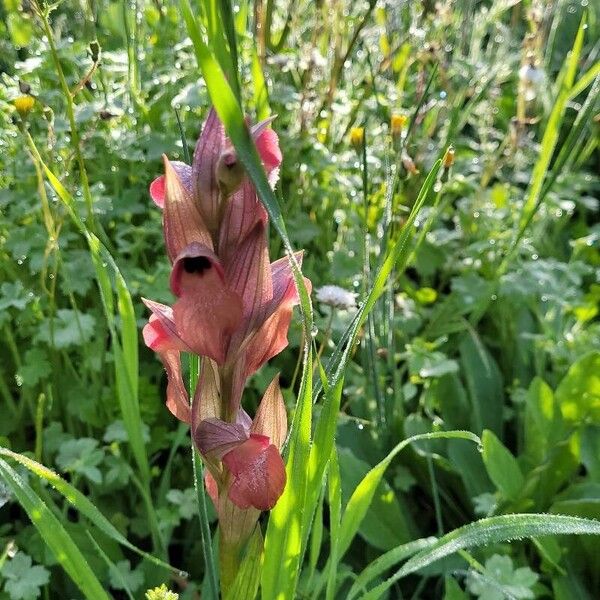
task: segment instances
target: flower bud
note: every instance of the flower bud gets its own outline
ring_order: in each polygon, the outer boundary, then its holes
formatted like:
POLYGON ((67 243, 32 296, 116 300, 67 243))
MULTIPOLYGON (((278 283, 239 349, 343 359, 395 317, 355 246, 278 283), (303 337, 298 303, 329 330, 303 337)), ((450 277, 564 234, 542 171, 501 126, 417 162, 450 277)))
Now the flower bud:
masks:
POLYGON ((13 103, 17 111, 23 120, 25 119, 29 113, 34 107, 35 101, 33 97, 29 95, 23 95, 16 98, 13 103))
POLYGON ((227 148, 221 155, 217 163, 216 172, 216 176, 219 187, 224 198, 227 198, 237 190, 241 184, 245 173, 243 166, 239 160, 235 151, 233 148, 227 148))
POLYGON ((350 131, 350 142, 357 150, 361 149, 364 142, 364 127, 353 127, 350 131))
POLYGON ((393 114, 391 117, 391 123, 390 121, 391 129, 392 138, 396 138, 400 137, 408 121, 408 116, 401 114, 393 114))
POLYGON ((443 168, 447 170, 454 165, 455 152, 454 148, 451 144, 447 149, 443 157, 442 164, 443 168))

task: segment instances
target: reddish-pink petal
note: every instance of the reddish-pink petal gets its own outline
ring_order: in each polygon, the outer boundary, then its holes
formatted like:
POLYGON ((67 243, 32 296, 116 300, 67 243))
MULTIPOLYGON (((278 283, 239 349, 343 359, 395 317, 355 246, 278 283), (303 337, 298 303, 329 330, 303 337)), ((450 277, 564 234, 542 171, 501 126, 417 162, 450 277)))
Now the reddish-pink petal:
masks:
POLYGON ((184 342, 197 354, 210 357, 219 364, 223 364, 232 334, 239 326, 242 316, 242 301, 237 293, 229 289, 225 284, 220 265, 210 250, 197 244, 188 247, 178 256, 174 265, 171 280, 172 291, 180 297, 172 308, 177 331, 184 342))
MULTIPOLYGON (((295 286, 290 273, 288 280, 285 270, 279 261, 275 264, 277 284, 274 280, 274 289, 277 294, 274 298, 269 308, 270 314, 263 324, 249 337, 243 350, 245 358, 245 377, 248 377, 258 370, 262 365, 282 351, 288 344, 287 335, 292 316, 293 308, 299 301, 295 286)), ((308 279, 304 278, 305 284, 310 294, 311 283, 308 279)))
POLYGON ((197 207, 197 203, 189 187, 185 185, 172 163, 164 156, 165 169, 164 190, 164 211, 163 218, 165 243, 169 257, 172 263, 183 249, 193 243, 198 243, 212 249, 212 238, 197 207))
POLYGON ((212 475, 207 469, 205 472, 205 477, 204 481, 206 490, 214 505, 216 508, 218 505, 218 486, 216 481, 212 475))
POLYGON ((183 341, 178 334, 174 320, 172 308, 166 305, 143 298, 142 299, 143 303, 153 312, 148 323, 143 330, 144 341, 148 347, 157 352, 163 352, 169 350, 176 350, 189 352, 191 350, 183 341))
POLYGON ((240 344, 249 332, 257 328, 266 319, 269 306, 273 296, 273 290, 264 223, 258 222, 225 265, 225 276, 229 287, 242 299, 243 309, 243 322, 240 328, 236 331, 232 349, 235 351, 235 345, 240 344))
MULTIPOLYGON (((153 180, 150 186, 150 195, 155 204, 161 208, 164 208, 165 190, 165 176, 162 175, 153 180)), ((171 161, 170 164, 176 172, 183 186, 191 193, 192 169, 189 165, 179 161, 171 161)))
POLYGON ((146 304, 153 310, 148 323, 144 326, 143 333, 144 341, 148 347, 157 352, 166 370, 168 380, 166 405, 174 416, 186 423, 191 423, 191 411, 187 391, 183 382, 180 358, 180 351, 188 349, 173 332, 171 327, 173 323, 169 320, 172 315, 170 307, 161 304, 145 300, 146 304))
POLYGON ((227 201, 222 219, 219 238, 219 255, 224 262, 228 262, 230 258, 254 226, 261 220, 266 226, 267 220, 267 213, 259 199, 253 185, 246 177, 241 186, 227 201))
POLYGON ((245 362, 245 377, 247 378, 260 369, 260 367, 287 347, 288 343, 287 335, 292 316, 293 308, 290 303, 284 303, 275 311, 251 337, 244 348, 245 362))
POLYGON ((178 351, 168 351, 159 355, 166 369, 168 381, 167 386, 167 399, 166 403, 167 407, 175 417, 187 424, 191 424, 191 408, 187 391, 183 381, 180 354, 178 351))
POLYGON ((255 139, 255 143, 260 156, 267 172, 268 173, 279 167, 282 161, 282 155, 278 141, 278 137, 274 130, 269 127, 263 129, 255 139))
POLYGON ((279 381, 279 375, 276 375, 266 390, 258 408, 250 429, 251 433, 258 434, 268 437, 272 442, 280 451, 287 435, 287 415, 285 405, 281 391, 279 381))
POLYGON ((216 230, 218 223, 218 218, 220 199, 220 190, 216 175, 216 170, 218 162, 225 144, 225 133, 223 125, 217 115, 215 110, 211 108, 196 146, 192 164, 195 196, 198 198, 200 210, 208 227, 212 230, 216 230))
POLYGON ((223 457, 223 462, 234 478, 230 485, 228 493, 229 499, 237 506, 241 508, 253 507, 262 511, 272 509, 283 492, 286 481, 286 475, 284 463, 275 445, 269 443, 269 438, 261 435, 251 434, 249 439, 223 457))
POLYGON ((164 208, 165 184, 165 179, 164 175, 160 175, 160 176, 154 179, 151 184, 149 189, 150 195, 155 204, 161 208, 164 208))

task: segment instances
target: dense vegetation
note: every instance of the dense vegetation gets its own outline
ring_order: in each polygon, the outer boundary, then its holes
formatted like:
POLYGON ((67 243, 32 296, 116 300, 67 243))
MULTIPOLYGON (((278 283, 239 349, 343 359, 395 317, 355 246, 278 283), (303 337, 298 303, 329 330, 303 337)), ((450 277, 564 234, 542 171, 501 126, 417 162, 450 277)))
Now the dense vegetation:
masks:
MULTIPOLYGON (((291 419, 299 412, 300 383, 314 372, 313 430, 327 420, 337 384, 341 393, 332 457, 315 490, 313 521, 295 597, 357 598, 385 580, 390 588, 374 598, 593 598, 600 594, 600 543, 597 537, 546 535, 543 526, 496 538, 490 531, 440 560, 398 573, 400 563, 446 533, 482 518, 517 513, 549 513, 600 520, 600 228, 598 221, 600 7, 586 1, 333 2, 245 0, 234 6, 242 97, 252 122, 273 114, 284 159, 276 192, 292 247, 305 249, 303 272, 313 283, 313 364, 302 368, 303 322, 298 312, 290 330, 290 346, 254 377, 243 401, 252 408, 277 371, 291 419), (393 457, 356 531, 343 529, 349 500, 364 475, 410 435, 465 429, 482 438, 440 438, 417 441, 393 457), (362 301, 373 285, 382 292, 350 347, 346 346, 362 301), (401 236, 390 275, 378 282, 376 274, 401 236), (352 294, 317 292, 325 285, 342 286, 352 294), (380 568, 365 566, 394 548, 380 568), (411 209, 424 200, 413 227, 411 209), (346 379, 334 378, 340 363, 346 379)), ((164 409, 165 371, 138 335, 148 316, 140 297, 170 302, 160 213, 149 199, 148 185, 162 171, 161 154, 183 161, 193 147, 211 103, 178 2, 58 2, 5 0, 0 9, 0 241, 0 476, 0 599, 82 598, 65 563, 87 562, 102 588, 115 597, 143 597, 146 590, 164 584, 183 598, 200 597, 206 568, 187 428, 164 409), (48 484, 50 476, 10 450, 55 470, 93 503, 86 514, 82 499, 48 484), (138 556, 120 537, 178 568, 174 573, 138 556), (39 523, 52 523, 57 545, 49 544, 39 523)), ((271 228, 271 256, 283 256, 285 241, 271 228)), ((210 14, 211 2, 202 2, 197 15, 210 14)), ((273 556, 265 560, 265 570, 282 560, 273 556)))

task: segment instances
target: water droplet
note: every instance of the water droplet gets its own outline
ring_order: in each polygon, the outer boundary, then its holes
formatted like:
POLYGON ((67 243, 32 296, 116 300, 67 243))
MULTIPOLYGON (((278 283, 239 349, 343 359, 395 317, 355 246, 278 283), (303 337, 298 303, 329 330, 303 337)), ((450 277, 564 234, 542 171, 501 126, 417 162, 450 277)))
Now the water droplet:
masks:
POLYGON ((357 427, 359 430, 363 430, 364 429, 364 425, 362 423, 358 423, 357 426, 357 427))

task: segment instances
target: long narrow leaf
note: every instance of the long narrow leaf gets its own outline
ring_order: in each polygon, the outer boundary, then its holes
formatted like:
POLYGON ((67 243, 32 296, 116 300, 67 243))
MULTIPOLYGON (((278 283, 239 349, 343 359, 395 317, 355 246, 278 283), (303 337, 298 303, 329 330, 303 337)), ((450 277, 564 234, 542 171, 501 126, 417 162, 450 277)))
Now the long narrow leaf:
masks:
POLYGON ((513 514, 487 518, 457 529, 441 538, 432 546, 424 550, 409 560, 390 578, 363 596, 363 600, 375 600, 381 597, 396 581, 462 549, 490 545, 511 540, 550 535, 600 535, 600 522, 594 520, 560 515, 538 514, 513 514))
POLYGON ((429 548, 436 543, 437 538, 433 537, 429 537, 413 541, 399 546, 387 552, 376 559, 365 568, 356 579, 348 593, 347 600, 353 600, 359 593, 364 592, 369 584, 383 573, 397 564, 420 551, 429 548))
POLYGON ((110 596, 106 593, 83 555, 71 537, 51 510, 32 489, 14 470, 6 461, 0 459, 0 476, 5 483, 15 496, 48 546, 55 556, 59 563, 85 596, 91 600, 110 600, 110 596))
POLYGON ((468 431, 442 431, 416 435, 402 441, 393 448, 388 455, 368 472, 356 487, 347 504, 341 522, 339 537, 336 543, 336 553, 332 556, 323 572, 323 576, 319 583, 322 584, 327 573, 337 570, 337 561, 342 559, 359 529, 385 472, 397 454, 412 443, 423 440, 438 439, 464 439, 480 445, 481 441, 478 436, 468 431))
POLYGON ((65 498, 78 512, 84 516, 100 530, 110 538, 151 562, 159 566, 169 570, 181 576, 188 576, 186 574, 148 553, 138 548, 126 539, 114 526, 94 505, 86 496, 50 469, 28 457, 0 446, 0 456, 14 460, 26 468, 32 473, 49 484, 65 498))

